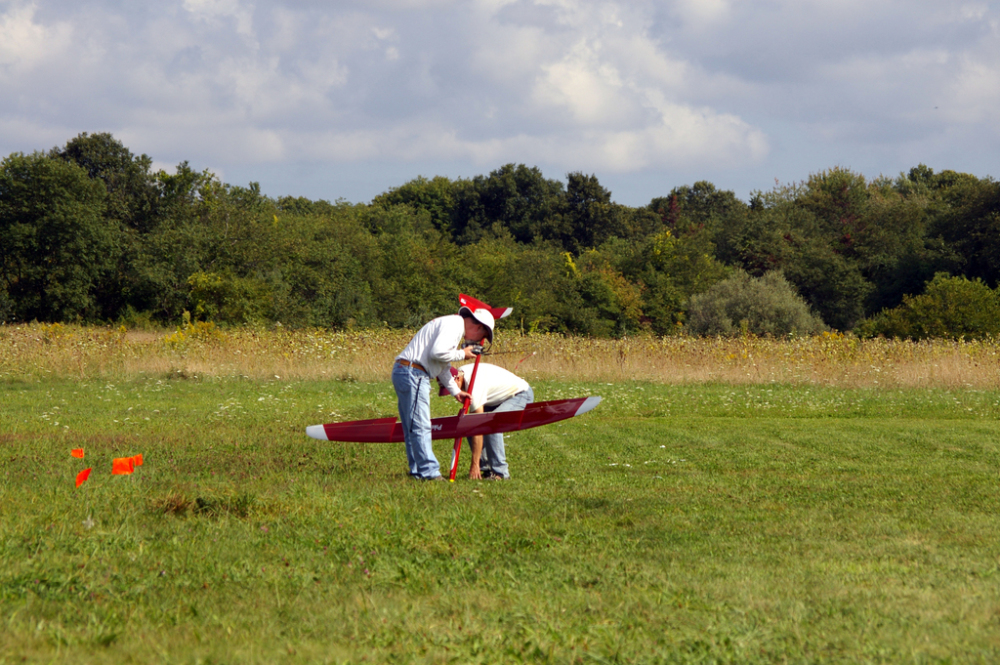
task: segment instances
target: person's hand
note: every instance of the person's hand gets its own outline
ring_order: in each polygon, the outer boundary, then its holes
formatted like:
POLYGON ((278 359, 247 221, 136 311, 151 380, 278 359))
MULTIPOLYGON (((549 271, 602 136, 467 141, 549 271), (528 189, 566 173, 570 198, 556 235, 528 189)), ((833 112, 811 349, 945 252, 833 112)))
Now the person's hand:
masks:
POLYGON ((467 399, 471 400, 471 396, 468 392, 460 391, 455 397, 460 403, 464 404, 465 400, 467 399))
POLYGON ((465 355, 465 359, 468 360, 474 359, 478 354, 482 352, 482 347, 478 345, 472 345, 462 348, 465 355))
POLYGON ((481 471, 478 465, 479 464, 475 464, 470 467, 469 478, 475 480, 482 479, 481 471))

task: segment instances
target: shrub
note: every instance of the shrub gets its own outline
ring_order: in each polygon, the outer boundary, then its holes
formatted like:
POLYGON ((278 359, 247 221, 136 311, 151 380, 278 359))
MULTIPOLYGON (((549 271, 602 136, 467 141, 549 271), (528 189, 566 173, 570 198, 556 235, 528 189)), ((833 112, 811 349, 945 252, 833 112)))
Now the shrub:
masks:
POLYGON ((191 290, 190 299, 195 308, 195 318, 221 321, 233 324, 243 324, 264 320, 264 312, 268 309, 269 295, 267 286, 258 280, 243 278, 227 273, 220 274, 214 273, 196 272, 186 280, 191 290))
POLYGON ((979 279, 971 280, 964 277, 952 277, 944 273, 938 273, 927 285, 924 293, 916 296, 906 295, 899 306, 886 310, 860 324, 856 331, 862 337, 882 336, 899 338, 920 339, 930 338, 977 339, 1000 335, 1000 295, 979 279))
POLYGON ((825 330, 826 326, 819 317, 811 312, 807 304, 780 272, 769 272, 756 279, 740 269, 731 277, 715 284, 707 291, 692 297, 689 304, 687 330, 695 334, 708 335, 729 335, 743 333, 780 336, 795 334, 809 334, 825 330))

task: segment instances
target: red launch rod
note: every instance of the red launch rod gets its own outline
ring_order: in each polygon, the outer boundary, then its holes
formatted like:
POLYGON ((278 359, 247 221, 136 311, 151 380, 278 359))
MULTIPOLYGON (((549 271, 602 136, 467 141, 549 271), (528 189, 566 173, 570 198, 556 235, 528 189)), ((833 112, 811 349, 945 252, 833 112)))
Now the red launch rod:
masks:
MULTIPOLYGON (((459 415, 466 415, 470 406, 472 392, 480 360, 482 354, 477 354, 471 378, 470 379, 467 392, 471 396, 465 400, 459 415)), ((453 458, 450 472, 449 481, 454 482, 456 476, 458 460, 461 447, 462 437, 460 436, 455 439, 453 454, 453 458)))

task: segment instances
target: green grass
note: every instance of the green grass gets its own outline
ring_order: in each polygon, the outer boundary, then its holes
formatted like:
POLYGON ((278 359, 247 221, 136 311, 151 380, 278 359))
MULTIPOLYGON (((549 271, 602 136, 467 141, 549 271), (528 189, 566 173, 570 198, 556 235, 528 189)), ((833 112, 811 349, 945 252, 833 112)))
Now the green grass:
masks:
MULTIPOLYGON (((317 443, 303 435, 306 424, 392 415, 396 407, 390 383, 298 382, 159 377, 116 384, 51 380, 0 382, 0 663, 41 662, 295 663, 299 662, 558 663, 992 663, 1000 660, 1000 392, 916 390, 880 391, 774 386, 537 383, 538 400, 599 393, 606 401, 584 417, 508 437, 512 482, 417 483, 407 478, 403 445, 317 443), (110 476, 111 458, 140 453, 146 461, 131 477, 110 476), (73 478, 83 467, 94 467, 90 481, 74 489, 73 478), (71 459, 69 449, 83 446, 87 459, 71 459)), ((455 413, 455 401, 435 399, 435 415, 455 413)), ((450 442, 437 442, 439 460, 450 460, 450 442)))

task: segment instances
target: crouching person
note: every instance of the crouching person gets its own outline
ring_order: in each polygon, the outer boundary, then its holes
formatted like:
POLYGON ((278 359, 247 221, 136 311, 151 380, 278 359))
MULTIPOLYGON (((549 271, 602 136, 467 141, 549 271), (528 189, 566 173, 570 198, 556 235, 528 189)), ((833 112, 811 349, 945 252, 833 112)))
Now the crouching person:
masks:
MULTIPOLYGON (((470 413, 497 412, 522 410, 533 401, 533 391, 527 382, 504 368, 480 362, 471 392, 470 413)), ((467 439, 472 452, 472 457, 469 478, 498 480, 510 478, 505 452, 503 433, 496 433, 471 437, 467 439)), ((472 377, 473 365, 467 365, 459 368, 452 368, 450 373, 460 391, 467 391, 472 377)), ((443 382, 438 395, 444 396, 450 393, 443 382)))

